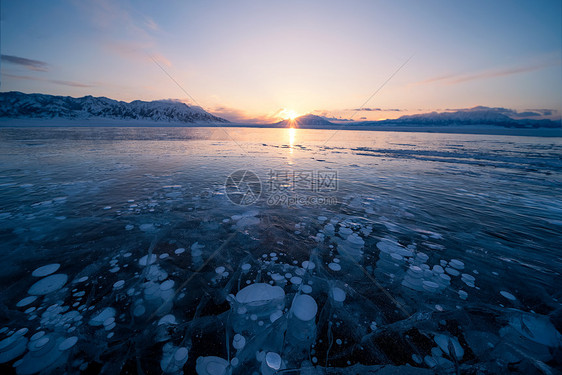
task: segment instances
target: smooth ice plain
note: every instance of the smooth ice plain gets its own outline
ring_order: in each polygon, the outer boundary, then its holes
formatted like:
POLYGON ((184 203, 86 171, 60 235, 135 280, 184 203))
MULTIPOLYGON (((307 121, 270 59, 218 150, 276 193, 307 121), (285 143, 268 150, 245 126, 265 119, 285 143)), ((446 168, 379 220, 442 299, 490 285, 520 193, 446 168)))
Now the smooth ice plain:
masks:
POLYGON ((48 373, 282 374, 463 373, 556 373, 561 367, 562 306, 560 240, 562 229, 562 201, 558 198, 562 181, 561 139, 478 135, 343 131, 327 145, 328 130, 229 129, 237 145, 218 128, 52 129, 1 129, 0 148, 4 161, 0 167, 0 238, 2 245, 0 339, 0 372, 23 374, 48 373), (237 170, 251 170, 261 178, 263 188, 259 200, 250 206, 237 206, 227 199, 226 176, 237 170), (304 171, 337 172, 337 189, 319 191, 304 185, 285 191, 271 179, 304 171), (291 205, 268 200, 274 193, 308 198, 291 205), (336 204, 320 204, 318 197, 336 197, 336 204))

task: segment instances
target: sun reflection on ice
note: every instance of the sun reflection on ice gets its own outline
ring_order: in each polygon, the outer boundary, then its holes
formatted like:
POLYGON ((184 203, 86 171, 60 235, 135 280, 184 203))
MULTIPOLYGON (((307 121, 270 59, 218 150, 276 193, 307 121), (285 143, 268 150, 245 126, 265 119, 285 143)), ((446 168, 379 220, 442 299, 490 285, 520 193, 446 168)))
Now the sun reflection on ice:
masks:
POLYGON ((291 165, 293 164, 293 158, 292 158, 294 150, 296 132, 296 128, 292 127, 287 128, 288 136, 288 145, 289 155, 288 164, 291 165))
POLYGON ((293 151, 295 139, 296 132, 296 128, 292 127, 290 128, 288 128, 289 136, 289 144, 290 152, 292 153, 293 151))

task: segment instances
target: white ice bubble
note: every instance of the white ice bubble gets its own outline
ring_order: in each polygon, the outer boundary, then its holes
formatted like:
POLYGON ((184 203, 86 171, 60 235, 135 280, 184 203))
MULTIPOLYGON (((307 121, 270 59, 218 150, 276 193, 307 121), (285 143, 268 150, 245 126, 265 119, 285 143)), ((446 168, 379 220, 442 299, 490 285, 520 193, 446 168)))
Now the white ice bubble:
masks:
POLYGON ((209 356, 207 357, 198 357, 196 361, 196 371, 198 375, 226 375, 227 367, 229 366, 229 362, 221 358, 213 356, 209 356))
POLYGON ((28 340, 24 337, 17 335, 13 335, 1 341, 0 342, 0 363, 6 363, 18 357, 24 353, 26 349, 28 340), (6 344, 9 343, 9 345, 6 344))
POLYGON ((428 291, 429 292, 434 292, 438 290, 440 285, 432 281, 426 280, 424 280, 422 285, 424 290, 428 291))
POLYGON ((116 312, 115 308, 108 307, 104 309, 90 320, 89 324, 93 326, 99 326, 103 325, 105 321, 109 318, 113 318, 115 316, 116 312))
POLYGON ((239 291, 236 295, 236 300, 240 303, 256 303, 268 301, 276 299, 284 298, 285 294, 283 289, 278 286, 273 286, 269 284, 263 283, 256 283, 248 286, 239 291))
POLYGON ((139 259, 139 264, 142 266, 146 266, 150 264, 152 264, 156 262, 158 258, 155 254, 151 254, 150 257, 147 255, 144 256, 139 259))
POLYGON ((160 290, 165 291, 172 289, 174 285, 175 284, 173 280, 167 280, 160 284, 160 290))
POLYGON ((333 287, 330 292, 331 296, 335 302, 344 302, 346 298, 346 294, 345 291, 340 288, 336 287, 333 287))
POLYGON ((135 317, 139 317, 143 315, 146 311, 145 307, 141 304, 140 304, 134 307, 133 314, 135 317))
POLYGON ((455 259, 451 259, 449 263, 450 266, 458 270, 463 270, 464 268, 464 264, 462 261, 455 259))
POLYGON ((290 280, 292 284, 296 285, 300 285, 302 282, 302 278, 297 276, 293 276, 290 280))
POLYGON ((188 349, 184 347, 180 347, 176 352, 174 355, 174 359, 179 362, 183 362, 187 360, 188 354, 188 349))
POLYGON ((337 263, 330 263, 328 266, 331 270, 336 271, 336 272, 341 270, 341 266, 337 263))
POLYGON ((179 255, 185 252, 187 250, 184 248, 179 248, 177 249, 173 252, 177 255, 179 255))
POLYGON ((394 241, 390 239, 385 238, 380 241, 376 244, 377 248, 382 252, 390 254, 395 253, 402 256, 408 256, 408 257, 413 255, 413 251, 409 249, 404 248, 394 241))
POLYGON ((39 350, 40 349, 44 346, 49 343, 50 339, 49 337, 45 336, 43 337, 32 342, 32 343, 30 346, 30 350, 35 351, 39 350))
POLYGON ((442 266, 438 265, 434 265, 432 269, 433 272, 437 274, 443 274, 445 272, 442 266))
POLYGON ((131 224, 125 226, 125 230, 129 231, 133 229, 134 229, 134 225, 129 225, 131 224))
POLYGON ((28 296, 19 301, 16 305, 18 307, 23 307, 28 305, 34 302, 37 298, 37 296, 28 296))
POLYGON ((62 288, 66 283, 69 277, 65 274, 55 274, 46 277, 38 281, 29 288, 28 294, 33 295, 45 295, 56 291, 62 288))
POLYGON ((274 370, 279 370, 281 367, 282 362, 281 358, 279 354, 274 352, 268 352, 265 357, 265 363, 266 363, 268 367, 274 370))
POLYGON ((246 344, 246 340, 245 337, 239 334, 235 334, 234 338, 233 339, 233 347, 238 350, 240 350, 244 348, 246 344))
POLYGON ((220 266, 215 268, 215 273, 221 275, 226 271, 224 270, 226 270, 224 266, 220 266))
POLYGON ((468 296, 468 293, 466 291, 460 290, 458 292, 460 298, 464 300, 466 300, 468 296))
POLYGON ((118 281, 113 284, 113 288, 116 289, 120 289, 124 286, 125 282, 124 280, 120 280, 118 281))
POLYGON ((461 359, 464 354, 464 350, 460 344, 456 337, 451 337, 443 334, 439 334, 434 337, 434 340, 441 350, 445 353, 452 356, 453 354, 457 359, 461 359), (449 353, 449 347, 452 347, 454 349, 454 353, 449 353))
POLYGON ((460 272, 456 269, 451 267, 447 267, 446 266, 445 271, 452 276, 459 276, 460 274, 460 272))
POLYGON ((141 224, 139 227, 140 230, 144 232, 152 232, 156 230, 154 224, 149 223, 147 224, 141 224))
POLYGON ((51 264, 40 267, 36 269, 32 272, 32 276, 37 277, 42 277, 50 275, 57 271, 60 267, 60 264, 56 263, 52 264, 51 264))
POLYGON ((294 298, 293 303, 291 308, 292 312, 296 318, 302 321, 309 321, 315 318, 317 311, 318 307, 316 302, 310 295, 302 294, 304 295, 299 295, 294 298))
POLYGON ((500 291, 500 294, 507 299, 511 301, 515 301, 516 299, 516 297, 512 294, 506 291, 500 291))
POLYGON ((106 327, 111 325, 115 322, 115 318, 112 316, 110 317, 109 317, 103 321, 103 325, 106 327))
POLYGON ((314 270, 316 266, 315 267, 315 263, 308 261, 303 261, 302 264, 303 269, 314 270))
POLYGON ((39 339, 45 335, 45 331, 39 331, 30 337, 30 341, 34 341, 39 339))
POLYGON ((301 289, 303 293, 305 293, 310 294, 312 291, 313 290, 311 286, 309 285, 303 285, 301 289))
POLYGON ((66 339, 59 344, 58 349, 61 351, 65 351, 71 348, 77 343, 78 339, 78 337, 77 336, 73 336, 66 339))
POLYGON ((163 324, 170 325, 176 325, 177 323, 175 316, 171 314, 168 314, 164 316, 159 320, 158 325, 165 325, 163 324))

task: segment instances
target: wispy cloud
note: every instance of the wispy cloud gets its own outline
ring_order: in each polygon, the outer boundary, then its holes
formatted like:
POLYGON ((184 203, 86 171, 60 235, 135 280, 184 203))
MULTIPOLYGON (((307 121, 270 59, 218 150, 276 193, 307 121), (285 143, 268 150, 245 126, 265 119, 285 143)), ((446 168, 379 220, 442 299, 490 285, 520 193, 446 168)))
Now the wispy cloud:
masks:
POLYGON ((353 109, 348 109, 345 111, 362 112, 398 112, 402 111, 401 109, 397 109, 393 108, 389 109, 381 108, 351 108, 353 109))
POLYGON ((39 60, 35 60, 21 57, 17 56, 7 55, 2 54, 1 57, 2 62, 17 65, 22 66, 30 70, 46 72, 48 69, 49 65, 45 62, 39 60))
POLYGON ((94 26, 100 30, 103 47, 113 54, 123 58, 138 61, 151 61, 150 55, 163 64, 169 67, 173 64, 166 57, 159 53, 155 52, 157 48, 156 40, 153 36, 154 33, 161 33, 160 27, 154 19, 142 13, 133 6, 108 0, 100 0, 93 2, 77 2, 76 6, 89 13, 94 26), (115 35, 119 35, 118 39, 115 35))
POLYGON ((430 78, 416 83, 417 84, 423 84, 440 83, 452 85, 477 80, 494 78, 531 72, 540 70, 548 67, 561 65, 562 61, 559 59, 554 59, 545 62, 522 66, 490 70, 467 74, 449 74, 430 78))
POLYGON ((151 18, 147 16, 145 16, 145 23, 144 23, 146 27, 153 31, 160 31, 160 28, 158 24, 151 18))
POLYGON ((83 83, 74 81, 59 80, 42 78, 43 77, 37 77, 22 75, 16 75, 4 73, 3 76, 15 79, 28 80, 47 82, 59 85, 62 85, 72 87, 87 88, 94 87, 97 85, 83 83))
POLYGON ((160 63, 168 67, 172 66, 171 61, 161 54, 157 53, 149 52, 152 48, 152 43, 139 43, 109 41, 105 43, 105 48, 111 52, 124 58, 137 61, 145 61, 153 63, 151 56, 160 63))
POLYGON ((225 118, 235 123, 250 124, 259 124, 274 123, 280 121, 279 114, 284 109, 280 109, 271 114, 259 115, 251 115, 245 111, 239 109, 223 106, 217 106, 217 107, 206 109, 211 113, 217 116, 225 118))

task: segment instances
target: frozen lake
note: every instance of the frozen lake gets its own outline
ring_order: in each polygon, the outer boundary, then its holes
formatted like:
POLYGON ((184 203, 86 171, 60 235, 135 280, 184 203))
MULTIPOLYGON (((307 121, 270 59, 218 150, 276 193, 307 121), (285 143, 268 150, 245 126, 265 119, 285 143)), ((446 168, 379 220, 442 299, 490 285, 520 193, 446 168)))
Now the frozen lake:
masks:
POLYGON ((562 293, 562 139, 512 136, 286 129, 208 128, 0 128, 0 237, 2 260, 0 271, 0 372, 5 373, 124 373, 273 374, 373 373, 381 365, 401 366, 403 373, 466 373, 477 367, 483 372, 547 373, 561 369, 562 293))

